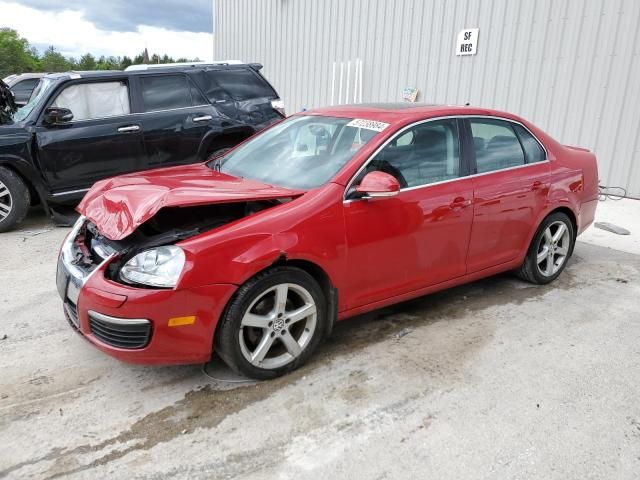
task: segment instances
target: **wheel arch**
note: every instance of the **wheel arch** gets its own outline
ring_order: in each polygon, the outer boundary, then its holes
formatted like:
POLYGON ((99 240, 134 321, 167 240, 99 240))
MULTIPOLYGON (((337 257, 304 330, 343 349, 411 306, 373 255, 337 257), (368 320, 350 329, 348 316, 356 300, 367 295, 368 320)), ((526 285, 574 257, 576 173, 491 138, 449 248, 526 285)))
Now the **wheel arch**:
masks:
MULTIPOLYGON (((272 268, 287 266, 297 268, 307 273, 318 283, 326 298, 328 317, 327 326, 323 334, 325 337, 329 336, 338 318, 338 292, 327 272, 318 264, 308 260, 295 258, 288 258, 285 254, 281 254, 277 259, 265 267, 255 272, 243 281, 242 285, 259 275, 272 268)), ((227 302, 223 310, 221 317, 222 318, 236 298, 237 290, 227 302)), ((219 329, 220 321, 217 321, 213 337, 215 338, 219 329)))
POLYGON ((549 216, 555 213, 563 213, 567 215, 571 221, 574 231, 574 240, 577 235, 578 231, 577 217, 575 213, 572 209, 567 206, 559 206, 548 212, 543 218, 540 223, 549 216))
POLYGON ((516 263, 524 261, 524 260, 538 230, 547 217, 555 213, 563 213, 568 216, 574 229, 574 243, 578 233, 577 226, 577 216, 575 212, 571 207, 569 203, 564 203, 559 205, 557 204, 552 206, 541 213, 536 222, 533 224, 525 245, 523 245, 522 253, 518 257, 516 263))
POLYGON ((26 185, 29 191, 31 204, 32 206, 40 203, 44 205, 45 201, 36 183, 31 176, 21 168, 17 167, 11 158, 0 157, 0 167, 4 168, 11 171, 19 177, 26 185))

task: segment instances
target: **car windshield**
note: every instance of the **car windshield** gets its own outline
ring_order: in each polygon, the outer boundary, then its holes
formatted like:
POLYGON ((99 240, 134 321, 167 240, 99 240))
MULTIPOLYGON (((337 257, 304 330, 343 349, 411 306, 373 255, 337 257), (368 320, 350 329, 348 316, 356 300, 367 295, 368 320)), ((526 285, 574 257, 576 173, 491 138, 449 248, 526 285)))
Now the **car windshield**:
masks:
POLYGON ((209 167, 230 175, 254 180, 273 185, 296 189, 309 189, 317 187, 327 182, 353 157, 356 152, 370 141, 379 131, 370 129, 368 123, 386 126, 377 122, 313 115, 292 117, 269 129, 227 154, 208 163, 209 167))
POLYGON ((13 121, 22 121, 27 117, 40 101, 48 92, 50 90, 54 83, 51 79, 43 78, 38 85, 34 90, 28 103, 24 106, 17 110, 13 117, 13 121))

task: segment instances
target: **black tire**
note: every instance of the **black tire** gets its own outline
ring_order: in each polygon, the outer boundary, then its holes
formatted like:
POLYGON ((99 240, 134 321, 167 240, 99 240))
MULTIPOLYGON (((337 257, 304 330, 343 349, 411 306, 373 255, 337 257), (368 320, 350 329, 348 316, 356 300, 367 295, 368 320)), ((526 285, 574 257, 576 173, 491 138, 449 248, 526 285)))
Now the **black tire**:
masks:
MULTIPOLYGON (((536 284, 547 284, 555 280, 562 272, 566 266, 572 254, 575 245, 576 235, 573 223, 567 215, 561 212, 556 212, 546 217, 540 225, 533 238, 522 266, 516 271, 517 275, 524 280, 536 284), (542 270, 538 263, 538 255, 544 247, 543 242, 543 238, 547 229, 551 226, 559 225, 559 221, 563 224, 567 230, 569 236, 568 240, 567 251, 563 261, 553 273, 545 274, 542 270)), ((549 260, 545 260, 544 265, 546 267, 549 260)))
MULTIPOLYGON (((251 378, 262 380, 278 377, 294 370, 306 362, 323 338, 326 327, 328 309, 324 293, 313 277, 303 270, 293 267, 282 266, 271 268, 255 276, 239 288, 227 307, 219 323, 215 338, 215 351, 234 371, 251 378), (276 315, 277 308, 275 291, 270 301, 270 290, 283 283, 292 285, 288 291, 286 304, 296 308, 295 302, 297 293, 294 289, 299 287, 311 296, 315 305, 315 321, 313 330, 308 329, 311 315, 302 320, 282 326, 275 326, 283 322, 270 322, 268 328, 264 328, 242 326, 243 319, 251 306, 254 311, 264 303, 265 313, 259 313, 264 319, 268 315, 276 315), (252 363, 245 355, 258 352, 257 345, 267 337, 270 336, 274 351, 274 357, 265 357, 264 362, 277 362, 280 357, 289 362, 283 365, 263 368, 252 363), (280 335, 286 330, 296 342, 302 341, 305 345, 298 356, 291 355, 280 335), (247 348, 252 340, 255 348, 253 353, 247 348), (291 305, 288 295, 291 294, 291 305)), ((282 321, 293 311, 287 310, 282 321)), ((267 349, 267 356, 273 350, 267 349)))
POLYGON ((21 178, 14 171, 0 166, 0 208, 3 212, 0 212, 0 233, 5 232, 10 230, 23 221, 27 214, 30 204, 30 195, 29 190, 21 178), (9 208, 8 215, 5 216, 7 208, 9 208))

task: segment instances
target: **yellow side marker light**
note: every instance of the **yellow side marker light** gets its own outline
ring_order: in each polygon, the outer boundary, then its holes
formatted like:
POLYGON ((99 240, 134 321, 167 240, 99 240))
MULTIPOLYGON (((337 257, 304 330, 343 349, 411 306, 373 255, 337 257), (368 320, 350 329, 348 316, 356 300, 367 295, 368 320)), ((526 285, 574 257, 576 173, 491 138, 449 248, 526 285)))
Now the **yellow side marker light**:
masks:
POLYGON ((194 324, 196 320, 196 316, 186 316, 182 317, 178 317, 170 318, 168 321, 168 326, 171 327, 181 326, 194 324))

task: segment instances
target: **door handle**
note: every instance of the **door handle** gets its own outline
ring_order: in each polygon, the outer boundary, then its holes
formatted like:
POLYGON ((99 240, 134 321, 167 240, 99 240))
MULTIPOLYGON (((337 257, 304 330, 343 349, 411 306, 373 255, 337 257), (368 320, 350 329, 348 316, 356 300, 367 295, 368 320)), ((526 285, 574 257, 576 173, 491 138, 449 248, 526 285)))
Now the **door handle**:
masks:
POLYGON ((540 181, 534 181, 532 185, 531 186, 531 190, 539 190, 545 187, 545 185, 540 181))
POLYGON ((201 116, 198 116, 193 118, 193 122, 199 122, 210 121, 213 117, 210 115, 205 115, 201 116))
POLYGON ((119 132, 123 133, 132 132, 136 132, 140 130, 140 126, 136 125, 132 125, 128 126, 120 127, 116 130, 119 132))
POLYGON ((456 197, 450 205, 451 210, 452 209, 458 209, 465 208, 471 205, 472 204, 472 200, 470 199, 466 199, 462 197, 456 197))

